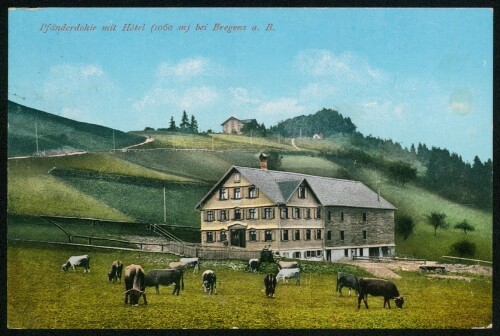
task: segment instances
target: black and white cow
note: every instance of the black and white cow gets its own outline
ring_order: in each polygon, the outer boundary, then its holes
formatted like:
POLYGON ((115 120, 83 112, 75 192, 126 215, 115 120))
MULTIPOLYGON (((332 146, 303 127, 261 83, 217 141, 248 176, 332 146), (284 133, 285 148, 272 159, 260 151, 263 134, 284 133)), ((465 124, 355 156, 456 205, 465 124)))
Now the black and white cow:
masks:
POLYGON ((264 281, 266 292, 266 296, 272 298, 276 297, 275 296, 275 291, 277 283, 276 275, 269 273, 269 275, 268 273, 264 279, 264 281))
POLYGON ((138 306, 139 300, 142 295, 145 304, 146 306, 147 304, 145 289, 145 275, 141 265, 131 264, 125 268, 124 276, 125 290, 125 304, 127 304, 130 296, 130 305, 138 306))
POLYGON ((217 294, 216 286, 217 278, 215 272, 211 270, 206 270, 202 275, 202 284, 205 293, 214 294, 212 293, 217 294))
POLYGON ((359 285, 358 278, 355 276, 347 273, 339 272, 337 275, 336 292, 338 292, 340 296, 342 296, 342 292, 341 291, 343 287, 345 287, 349 288, 349 297, 351 294, 351 289, 355 290, 357 294, 358 292, 359 294, 359 285))
POLYGON ((71 267, 76 272, 75 267, 83 267, 84 269, 84 273, 90 272, 90 265, 89 256, 87 255, 82 255, 80 256, 71 256, 68 260, 67 262, 62 265, 62 271, 64 272, 71 267))
MULTIPOLYGON (((193 268, 193 274, 198 272, 199 271, 200 261, 198 257, 193 257, 191 258, 181 258, 179 261, 187 264, 187 268, 193 268)), ((187 273, 186 276, 187 278, 187 273)))
POLYGON ((384 309, 386 305, 390 308, 390 300, 394 298, 395 303, 398 308, 402 308, 404 303, 404 299, 399 293, 395 284, 389 281, 381 279, 364 278, 360 278, 359 281, 358 304, 358 310, 360 307, 361 300, 363 300, 367 309, 368 309, 367 298, 368 293, 373 296, 384 296, 384 309))
POLYGON ((250 272, 257 273, 259 269, 260 263, 259 259, 250 259, 248 263, 248 269, 250 272))
POLYGON ((123 265, 120 260, 116 260, 112 263, 110 271, 108 274, 108 278, 111 283, 111 281, 116 282, 118 279, 120 283, 121 281, 121 280, 123 269, 123 265))
POLYGON ((279 280, 283 280, 283 282, 288 282, 288 279, 294 279, 296 280, 296 284, 300 284, 300 269, 298 268, 284 268, 280 270, 276 276, 276 280, 279 281, 279 280))
POLYGON ((170 284, 174 284, 172 295, 176 294, 179 295, 180 289, 184 290, 183 271, 179 269, 156 269, 148 272, 145 277, 145 287, 156 287, 156 293, 159 294, 159 286, 169 286, 170 284))

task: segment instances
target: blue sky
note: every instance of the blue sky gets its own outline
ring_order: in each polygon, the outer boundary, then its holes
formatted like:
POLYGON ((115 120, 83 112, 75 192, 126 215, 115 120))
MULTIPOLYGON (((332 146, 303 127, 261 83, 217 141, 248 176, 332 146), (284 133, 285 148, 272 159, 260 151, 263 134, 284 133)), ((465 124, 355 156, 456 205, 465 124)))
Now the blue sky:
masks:
POLYGON ((336 8, 282 8, 260 9, 210 8, 98 9, 47 8, 38 10, 9 10, 8 99, 24 105, 77 120, 104 125, 125 131, 167 127, 171 116, 179 123, 183 109, 197 118, 201 130, 220 131, 222 122, 232 115, 243 119, 254 118, 268 126, 290 117, 314 113, 323 108, 333 108, 352 120, 363 134, 398 141, 405 147, 420 143, 449 149, 471 162, 476 154, 483 161, 492 157, 493 114, 493 11, 486 8, 442 9, 336 8), (94 25, 95 31, 45 31, 44 24, 61 26, 94 25), (144 25, 145 31, 122 31, 124 24, 144 25), (216 24, 227 26, 245 26, 247 30, 213 30, 216 24), (154 24, 173 26, 169 31, 150 31, 154 24), (117 31, 103 31, 101 27, 114 25, 117 31), (206 30, 195 30, 196 24, 206 26, 206 30), (180 31, 178 26, 188 26, 190 31, 180 31))

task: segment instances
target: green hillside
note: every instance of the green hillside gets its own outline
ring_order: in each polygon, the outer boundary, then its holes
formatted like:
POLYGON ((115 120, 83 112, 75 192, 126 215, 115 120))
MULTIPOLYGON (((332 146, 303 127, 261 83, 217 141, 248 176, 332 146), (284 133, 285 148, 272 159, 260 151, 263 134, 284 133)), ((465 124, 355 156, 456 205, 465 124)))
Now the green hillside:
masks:
MULTIPOLYGON (((425 157, 408 151, 389 141, 337 134, 323 140, 295 139, 293 146, 290 138, 271 136, 264 138, 219 134, 190 135, 176 133, 134 132, 130 139, 142 140, 146 136, 154 138, 152 142, 126 150, 56 157, 36 157, 24 159, 12 159, 8 161, 8 213, 19 215, 53 215, 98 218, 121 221, 139 221, 163 223, 163 188, 165 188, 167 224, 200 228, 199 214, 194 208, 198 202, 232 165, 258 167, 258 157, 261 152, 278 152, 281 159, 281 170, 323 176, 359 180, 375 190, 397 207, 396 215, 409 215, 415 222, 414 232, 406 240, 396 235, 397 253, 423 258, 436 259, 443 255, 452 254, 450 245, 464 238, 476 244, 475 259, 492 260, 492 212, 453 201, 415 179, 404 182, 395 180, 386 164, 397 158, 415 167, 419 178, 425 177, 427 168, 425 157), (438 230, 436 237, 432 228, 425 219, 432 211, 445 213, 450 229, 438 230), (455 224, 466 219, 476 230, 467 234, 452 228, 455 224)), ((22 117, 26 117, 25 123, 33 123, 34 110, 22 108, 16 117, 10 117, 17 107, 13 102, 9 106, 9 137, 23 135, 22 117), (19 127, 15 128, 10 120, 16 120, 19 127)), ((99 137, 90 130, 100 129, 109 133, 110 129, 87 124, 88 132, 74 129, 81 143, 90 143, 99 137)), ((53 130, 64 130, 75 122, 37 112, 48 119, 53 130)), ((9 140, 9 151, 20 151, 18 145, 9 140)))
POLYGON ((86 123, 76 121, 34 109, 9 101, 8 104, 8 157, 18 156, 35 155, 37 152, 37 141, 38 143, 38 152, 52 153, 59 152, 80 150, 87 151, 93 151, 108 150, 116 148, 121 148, 137 144, 144 141, 144 137, 126 133, 102 126, 86 123))

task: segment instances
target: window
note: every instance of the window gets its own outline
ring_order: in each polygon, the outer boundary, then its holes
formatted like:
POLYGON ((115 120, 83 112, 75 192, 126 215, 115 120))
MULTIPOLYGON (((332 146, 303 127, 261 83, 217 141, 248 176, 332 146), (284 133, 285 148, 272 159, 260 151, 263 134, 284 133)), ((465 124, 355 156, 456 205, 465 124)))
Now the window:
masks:
POLYGON ((241 179, 241 177, 240 173, 235 173, 234 178, 234 183, 239 183, 241 179))
POLYGON ((311 230, 307 229, 305 232, 305 240, 311 240, 311 230))
POLYGON ((366 222, 367 220, 367 213, 365 213, 367 212, 363 213, 363 222, 366 222))
POLYGON ((327 240, 332 240, 332 231, 328 230, 327 233, 327 240))
POLYGON ((263 213, 263 219, 272 219, 273 217, 273 215, 272 208, 264 208, 263 213))
POLYGON ((241 199, 241 189, 239 188, 234 188, 234 199, 241 199))
POLYGON ((242 220, 243 218, 242 214, 242 210, 240 209, 235 209, 234 212, 234 220, 242 220))
POLYGON ((282 241, 288 241, 289 239, 289 230, 283 230, 282 233, 282 241))
POLYGON ((342 229, 340 232, 340 240, 343 241, 344 241, 344 232, 342 229))
POLYGON ((219 199, 222 200, 227 200, 228 198, 228 193, 226 188, 222 188, 221 190, 220 188, 219 195, 219 199))
POLYGON ((303 199, 307 198, 306 197, 306 188, 304 187, 299 187, 298 192, 298 198, 303 199))
POLYGON ((300 240, 300 230, 294 230, 294 240, 300 240))
POLYGON ((316 257, 316 251, 306 251, 305 254, 306 254, 306 258, 315 257, 316 257))
POLYGON ((270 230, 265 230, 265 241, 271 241, 272 239, 272 231, 270 230))
POLYGON ((363 248, 359 248, 359 256, 362 257, 363 255, 363 248))
POLYGON ((344 249, 344 257, 348 257, 349 256, 348 253, 349 249, 344 249))
POLYGON ((315 218, 318 219, 322 218, 321 217, 321 210, 318 206, 318 208, 316 208, 315 218))
POLYGON ((258 192, 257 188, 252 186, 248 188, 248 197, 251 198, 257 198, 258 196, 258 192))
POLYGON ((343 222, 344 220, 344 212, 340 212, 340 221, 343 222))
POLYGON ((300 219, 301 217, 301 209, 299 208, 294 208, 294 218, 296 219, 300 219))
POLYGON ((367 231, 365 230, 363 230, 363 239, 365 239, 366 241, 367 237, 367 231))
POLYGON ((206 221, 209 222, 215 221, 214 220, 214 211, 207 211, 206 214, 206 221))
POLYGON ((294 252, 293 254, 293 258, 295 258, 300 259, 301 257, 301 252, 294 252))
POLYGON ((227 232, 225 231, 221 231, 220 234, 220 241, 227 241, 227 232))
POLYGON ((209 231, 205 234, 207 234, 207 242, 213 242, 214 240, 213 232, 209 231))
POLYGON ((248 213, 247 218, 250 219, 256 219, 256 209, 254 208, 250 208, 252 209, 248 209, 248 213))
POLYGON ((220 210, 220 215, 219 219, 220 221, 224 221, 228 220, 227 215, 227 210, 220 210))
POLYGON ((282 219, 286 219, 290 218, 288 216, 288 207, 284 207, 280 209, 280 218, 282 219))
POLYGON ((322 251, 321 250, 317 250, 316 253, 317 257, 321 257, 322 255, 322 251))
POLYGON ((316 232, 316 238, 317 240, 321 240, 322 238, 322 231, 321 229, 317 229, 316 232))
POLYGON ((328 220, 332 220, 331 211, 328 211, 328 216, 327 214, 328 220))
POLYGON ((257 241, 257 234, 255 230, 251 230, 249 233, 249 240, 252 241, 257 241))
POLYGON ((311 219, 311 210, 310 208, 306 208, 305 210, 305 214, 304 218, 307 219, 311 219))

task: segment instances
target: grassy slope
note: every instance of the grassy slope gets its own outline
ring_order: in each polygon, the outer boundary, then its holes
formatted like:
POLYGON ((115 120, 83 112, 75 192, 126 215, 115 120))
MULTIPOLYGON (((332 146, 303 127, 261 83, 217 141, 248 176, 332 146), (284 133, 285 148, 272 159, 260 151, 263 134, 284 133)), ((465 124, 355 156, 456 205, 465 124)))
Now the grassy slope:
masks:
POLYGON ((9 160, 8 165, 8 211, 12 213, 42 215, 60 215, 90 217, 120 220, 132 220, 132 218, 120 212, 91 196, 92 193, 84 193, 59 179, 53 177, 48 172, 52 167, 94 170, 100 172, 145 177, 177 182, 189 182, 193 180, 147 169, 122 160, 111 154, 86 154, 84 155, 59 157, 35 158, 16 160, 9 160))
POLYGON ((133 263, 141 264, 146 272, 155 268, 163 268, 178 257, 166 254, 150 254, 142 252, 111 251, 81 247, 56 247, 9 243, 7 270, 7 327, 12 328, 53 329, 69 328, 168 329, 194 328, 209 329, 254 328, 275 329, 395 329, 469 328, 489 325, 492 321, 492 279, 488 277, 474 277, 472 282, 440 279, 431 280, 417 273, 401 273, 402 278, 394 281, 405 298, 405 307, 401 309, 383 309, 381 297, 368 297, 370 308, 358 310, 355 296, 339 296, 334 293, 335 283, 334 276, 339 270, 362 276, 366 274, 356 268, 334 263, 304 263, 304 265, 314 264, 316 268, 312 271, 303 270, 301 285, 278 283, 275 299, 265 298, 262 274, 253 274, 243 271, 244 263, 240 261, 206 261, 202 266, 202 271, 208 268, 213 269, 218 277, 217 295, 209 296, 203 293, 200 284, 201 273, 184 279, 185 289, 177 296, 171 296, 172 286, 160 288, 160 294, 156 295, 153 288, 146 288, 148 306, 141 304, 136 308, 124 305, 124 283, 109 283, 106 275, 113 260, 120 259, 126 265, 133 263), (64 273, 55 271, 47 278, 47 269, 57 270, 69 255, 89 254, 91 258, 91 272, 84 275, 81 269, 64 273))
MULTIPOLYGON (((298 151, 295 155, 283 154, 282 170, 334 177, 338 169, 344 167, 357 178, 376 190, 376 181, 381 178, 382 195, 390 201, 398 208, 398 212, 411 215, 417 223, 415 234, 405 241, 397 236, 398 253, 435 259, 449 253, 449 246, 454 242, 466 237, 478 245, 477 258, 491 260, 492 252, 492 214, 459 205, 410 184, 403 186, 395 184, 375 171, 353 166, 345 160, 334 163, 318 157, 311 157, 306 153, 298 151), (475 225, 476 231, 466 235, 456 230, 438 231, 438 236, 434 237, 432 227, 425 223, 424 215, 434 211, 445 212, 449 221, 453 224, 464 219, 475 225)), ((175 224, 199 226, 199 214, 192 208, 206 191, 224 174, 231 165, 237 165, 257 167, 259 151, 228 151, 222 152, 196 151, 153 150, 120 152, 113 155, 101 154, 97 156, 37 159, 35 166, 39 167, 43 178, 50 178, 44 173, 53 166, 73 168, 79 168, 130 175, 146 176, 175 181, 206 181, 205 186, 200 185, 175 196, 183 200, 168 220, 175 224)), ((159 190, 120 184, 96 184, 94 188, 86 181, 71 181, 70 185, 83 190, 94 198, 108 204, 124 213, 137 219, 162 220, 162 212, 158 210, 159 190), (120 195, 141 195, 140 202, 135 202, 127 196, 121 198, 112 196, 115 191, 120 195)), ((14 163, 9 163, 9 198, 23 192, 24 175, 12 167, 14 163)), ((328 148, 333 151, 337 148, 337 144, 324 140, 315 141, 302 139, 296 143, 308 151, 328 148)), ((212 139, 206 136, 168 135, 176 142, 181 143, 186 139, 192 138, 203 148, 209 147, 212 139)), ((232 142, 234 146, 246 137, 232 135, 214 135, 232 142)), ((32 206, 23 201, 15 203, 17 212, 29 210, 32 206)), ((59 184, 45 186, 58 195, 59 184)), ((68 209, 67 215, 75 215, 72 210, 68 209)), ((167 203, 175 197, 169 197, 167 191, 167 203)), ((44 185, 52 183, 45 180, 44 185)), ((68 188, 67 184, 59 188, 68 188)), ((12 210, 11 203, 8 211, 12 210)))
POLYGON ((39 151, 43 151, 58 150, 64 147, 73 149, 86 150, 107 150, 115 148, 120 148, 140 143, 144 140, 145 137, 126 133, 98 125, 79 122, 27 107, 8 101, 8 120, 9 124, 8 135, 9 137, 8 156, 33 155, 36 151, 36 133, 38 136, 38 147, 39 151))

